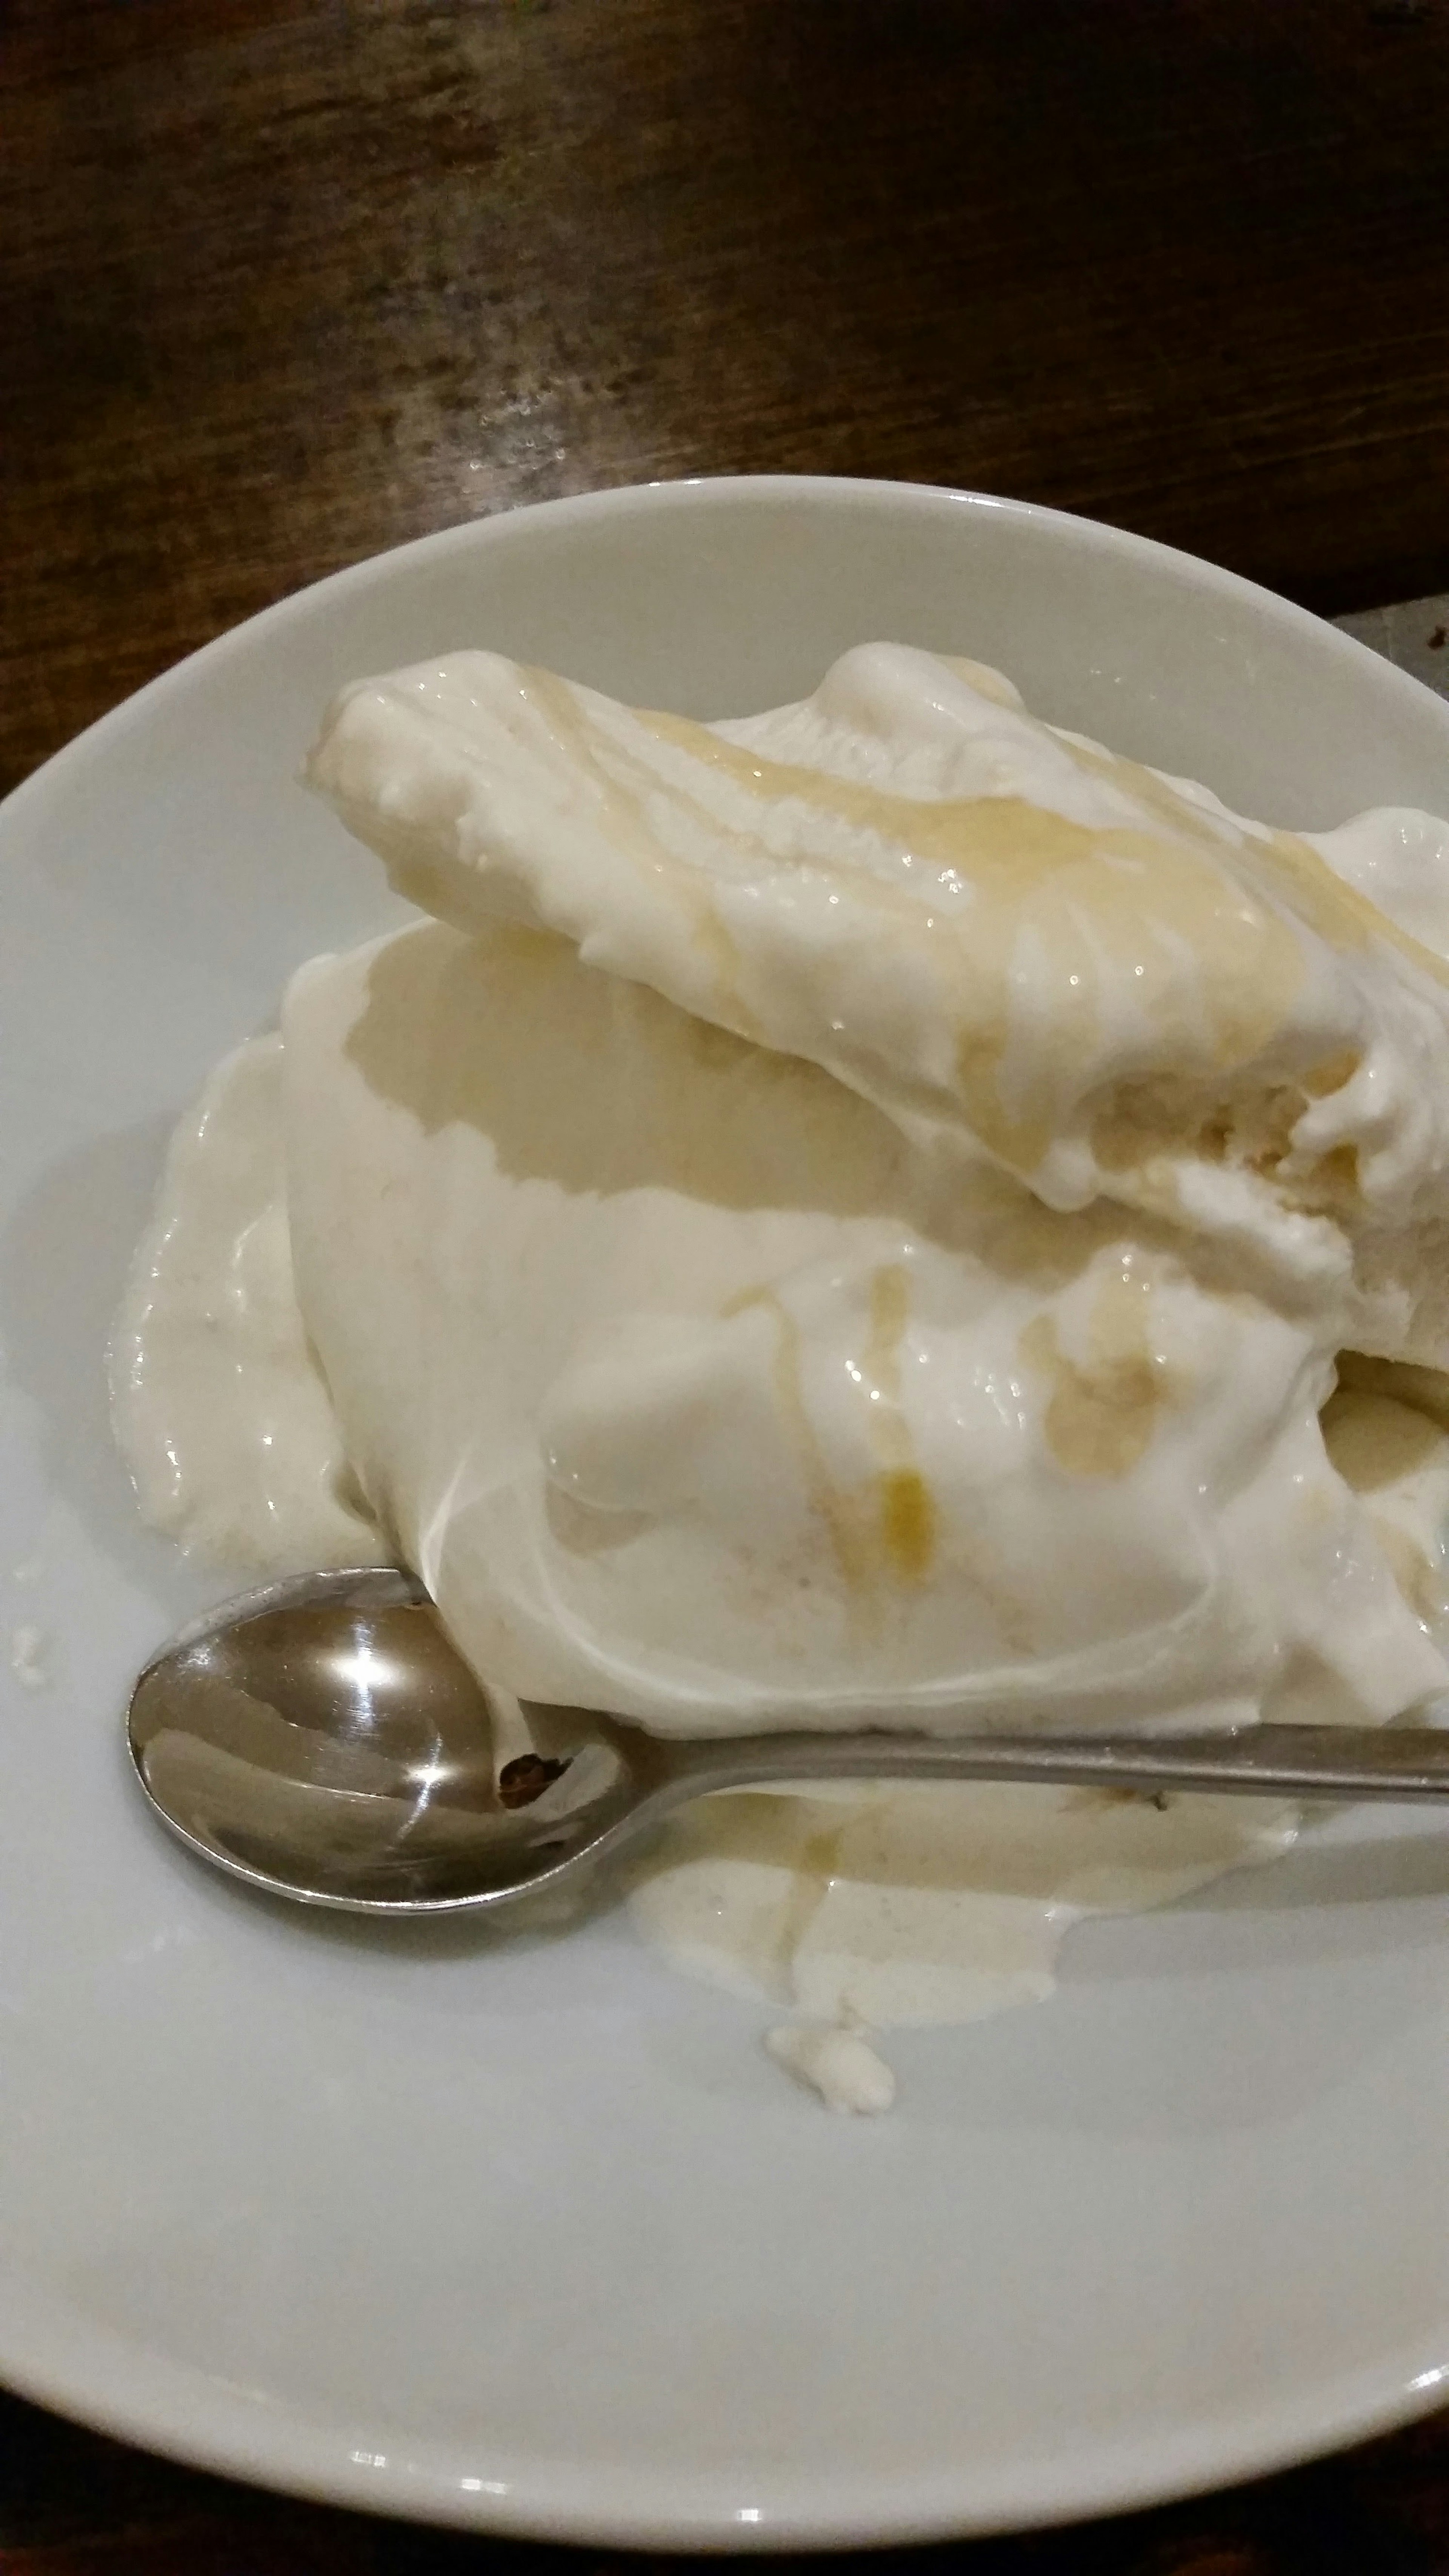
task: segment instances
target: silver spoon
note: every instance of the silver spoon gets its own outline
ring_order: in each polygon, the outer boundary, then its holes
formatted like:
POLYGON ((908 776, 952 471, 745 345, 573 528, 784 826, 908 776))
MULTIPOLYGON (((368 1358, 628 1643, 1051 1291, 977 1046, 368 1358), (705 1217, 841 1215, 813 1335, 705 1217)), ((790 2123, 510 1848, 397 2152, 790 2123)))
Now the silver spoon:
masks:
POLYGON ((1158 1792, 1191 1790, 1321 1798, 1449 1798, 1449 1732, 1282 1725, 1191 1735, 981 1735, 948 1739, 877 1732, 772 1734, 683 1741, 658 1738, 597 1712, 529 1706, 527 1748, 507 1757, 506 1722, 519 1703, 485 1691, 451 1645, 419 1583, 403 1572, 369 1569, 307 1576, 252 1592, 182 1631, 142 1672, 129 1707, 128 1744, 141 1783, 160 1818, 194 1851, 257 1888, 311 1904, 382 1914, 426 1914, 505 1905, 574 1878, 687 1802, 714 1791, 832 1779, 1030 1781, 1158 1792))

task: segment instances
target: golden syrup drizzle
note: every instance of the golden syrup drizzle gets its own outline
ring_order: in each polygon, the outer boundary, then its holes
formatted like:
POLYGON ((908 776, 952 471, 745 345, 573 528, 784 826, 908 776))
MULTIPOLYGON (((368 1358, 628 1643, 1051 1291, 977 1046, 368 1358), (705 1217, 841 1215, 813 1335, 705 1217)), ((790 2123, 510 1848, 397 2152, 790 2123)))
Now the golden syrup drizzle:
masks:
POLYGON ((1375 946, 1391 948, 1442 988, 1449 989, 1449 962, 1415 938, 1356 887, 1337 876, 1320 854, 1296 835, 1275 830, 1264 842, 1254 837, 1250 845, 1255 855, 1265 851, 1282 881, 1281 898, 1329 945, 1339 951, 1371 951, 1375 946))
POLYGON ((1172 1391, 1169 1373, 1153 1351, 1150 1336, 1152 1281, 1123 1269, 1104 1280, 1088 1322, 1088 1360, 1080 1364, 1062 1351, 1054 1317, 1040 1314, 1022 1332, 1018 1347, 1025 1366, 1047 1381, 1050 1390, 1043 1418, 1044 1436, 1056 1460, 1070 1475, 1117 1479, 1129 1473, 1151 1445, 1159 1412, 1172 1391))
POLYGON ((869 1591, 874 1571, 869 1529, 854 1499, 839 1488, 831 1476, 804 1399, 801 1339, 798 1323, 775 1290, 763 1287, 743 1291, 726 1302, 721 1311, 726 1318, 760 1306, 772 1316, 776 1329, 773 1382, 777 1406, 796 1451, 810 1507, 824 1524, 846 1593, 857 1602, 869 1591))
POLYGON ((881 1480, 881 1528, 886 1557, 902 1582, 918 1586, 930 1571, 936 1544, 936 1509, 931 1489, 918 1468, 887 1470, 881 1480))
POLYGON ((859 1365, 867 1396, 869 1432, 880 1465, 879 1528, 885 1561, 899 1581, 916 1586, 929 1574, 936 1542, 936 1505, 930 1488, 920 1471, 901 1401, 900 1351, 909 1319, 909 1279, 903 1264, 889 1264, 872 1272, 869 1332, 859 1365))
POLYGON ((830 1892, 840 1867, 842 1848, 850 1822, 849 1817, 808 1837, 792 1860, 790 1880, 771 1944, 774 1968, 784 1981, 787 1993, 793 1994, 793 1971, 800 1949, 830 1892))
POLYGON ((1226 822, 1234 838, 1226 838, 1225 818, 1214 818, 1182 797, 1164 778, 1136 761, 1056 735, 1056 739, 1080 769, 1120 785, 1177 834, 1246 861, 1249 870, 1260 865, 1267 887, 1337 953, 1363 952, 1377 944, 1392 947, 1442 986, 1449 987, 1449 964, 1388 916, 1354 885, 1337 875, 1320 853, 1297 833, 1240 825, 1236 816, 1226 822))
POLYGON ((926 801, 766 757, 682 718, 651 712, 637 718, 650 736, 719 774, 757 807, 794 808, 797 831, 788 859, 775 857, 757 823, 731 824, 713 807, 699 816, 718 840, 744 842, 766 862, 833 880, 897 938, 935 947, 957 1025, 956 1092, 977 1135, 1012 1168, 1033 1171, 1059 1131, 1062 1098, 1093 1077, 1102 1043, 1103 961, 1131 978, 1139 1010, 1181 1035, 1184 955, 1198 974, 1209 1067, 1229 1066, 1257 1055, 1281 1028, 1303 983, 1304 954, 1295 925, 1237 881, 1226 842, 1210 839, 1194 816, 1192 833, 1081 825, 1017 795, 926 801), (1025 932, 1050 997, 1021 1075, 1021 1099, 1007 1107, 1001 1087, 1025 932), (809 842, 812 814, 873 839, 876 865, 809 842), (942 905, 927 921, 933 874, 942 905))
POLYGON ((900 1585, 917 1586, 927 1578, 935 1554, 937 1514, 933 1495, 918 1466, 900 1402, 899 1348, 909 1314, 909 1284, 902 1265, 887 1265, 873 1273, 869 1330, 858 1373, 866 1398, 868 1436, 881 1465, 863 1489, 843 1489, 831 1476, 804 1398, 800 1326, 777 1293, 767 1287, 748 1290, 727 1301, 722 1311, 728 1317, 758 1305, 770 1313, 776 1325, 774 1388, 777 1404, 799 1458, 809 1503, 825 1527, 845 1589, 856 1602, 866 1599, 886 1573, 900 1585))

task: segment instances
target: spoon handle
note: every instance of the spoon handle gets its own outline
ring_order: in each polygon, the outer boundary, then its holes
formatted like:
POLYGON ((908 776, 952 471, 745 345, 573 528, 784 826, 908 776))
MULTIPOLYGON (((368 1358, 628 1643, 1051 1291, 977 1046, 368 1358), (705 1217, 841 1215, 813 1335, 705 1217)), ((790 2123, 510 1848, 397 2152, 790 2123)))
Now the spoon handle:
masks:
POLYGON ((722 1789, 834 1779, 1014 1781, 1163 1793, 1184 1791, 1326 1799, 1449 1799, 1449 1730, 1272 1724, 1239 1729, 1165 1735, 984 1734, 946 1739, 875 1732, 844 1737, 810 1733, 723 1739, 680 1746, 668 1786, 680 1798, 722 1789))

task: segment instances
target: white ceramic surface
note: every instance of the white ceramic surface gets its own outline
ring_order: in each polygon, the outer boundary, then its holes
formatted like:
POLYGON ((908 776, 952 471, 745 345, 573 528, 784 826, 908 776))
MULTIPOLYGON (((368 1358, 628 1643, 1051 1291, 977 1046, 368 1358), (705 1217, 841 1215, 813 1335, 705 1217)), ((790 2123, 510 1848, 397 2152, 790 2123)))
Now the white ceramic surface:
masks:
POLYGON ((1449 2387, 1449 1830, 1398 1812, 1336 1823, 1290 1860, 1154 1916, 1076 1935, 1055 2000, 977 2028, 895 2036, 900 2108, 878 2124, 834 2119, 784 2083, 757 2043, 767 2015, 677 1979, 612 1917, 578 1937, 508 1942, 463 1923, 410 1933, 303 1917, 246 1899, 162 1839, 124 1776, 118 1720, 130 1671, 209 1587, 139 1529, 106 1430, 101 1345, 169 1122, 219 1052, 268 1016, 290 965, 390 917, 374 870, 290 781, 324 698, 342 678, 468 642, 496 646, 645 702, 734 713, 804 691, 850 642, 891 635, 1000 662, 1042 713, 1210 784, 1269 820, 1321 826, 1375 800, 1449 807, 1449 709, 1350 640, 1229 577, 1103 528, 993 500, 913 488, 779 480, 661 487, 554 505, 450 532, 323 583, 200 654, 75 743, 1 813, 0 1648, 43 1630, 50 1684, 30 1689, 0 1651, 0 2373, 20 2390, 175 2454, 344 2501, 541 2534, 750 2546, 1022 2525, 1218 2482, 1416 2412, 1449 2387))

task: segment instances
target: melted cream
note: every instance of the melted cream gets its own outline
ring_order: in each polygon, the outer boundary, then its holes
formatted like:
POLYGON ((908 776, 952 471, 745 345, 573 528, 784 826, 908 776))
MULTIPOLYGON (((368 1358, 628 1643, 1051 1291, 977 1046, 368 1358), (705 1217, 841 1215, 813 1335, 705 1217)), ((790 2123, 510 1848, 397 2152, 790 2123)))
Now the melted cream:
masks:
POLYGON ((257 1575, 386 1561, 388 1553, 348 1470, 338 1425, 298 1306, 291 1257, 283 1159, 281 1040, 274 1035, 255 1040, 224 1061, 172 1141, 152 1223, 136 1256, 109 1353, 113 1422, 146 1519, 204 1559, 257 1575))
POLYGON ((777 1794, 731 1793, 701 1802, 670 1823, 635 1882, 629 1902, 636 1924, 684 1971, 744 1997, 793 2008, 804 2022, 770 2050, 827 2094, 836 2060, 830 2039, 846 2043, 896 2026, 970 2022, 1051 1994, 1060 1944, 1088 1916, 1158 1908, 1241 1864, 1274 1858, 1296 1837, 1297 1811, 1284 1804, 1203 1797, 1152 1800, 1037 1787, 934 1784, 777 1794))

